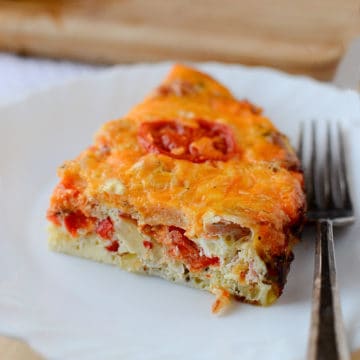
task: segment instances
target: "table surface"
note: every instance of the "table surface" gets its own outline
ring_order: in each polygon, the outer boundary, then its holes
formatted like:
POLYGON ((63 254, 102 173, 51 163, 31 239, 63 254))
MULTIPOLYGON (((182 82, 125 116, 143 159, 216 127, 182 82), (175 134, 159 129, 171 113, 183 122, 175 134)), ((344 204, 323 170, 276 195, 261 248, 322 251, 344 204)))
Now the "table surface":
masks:
POLYGON ((221 7, 216 0, 206 0, 206 7, 202 1, 174 0, 168 2, 161 0, 131 0, 125 1, 109 0, 105 2, 101 0, 58 1, 38 0, 0 0, 0 49, 26 54, 73 59, 81 61, 106 63, 110 64, 139 61, 155 61, 172 59, 205 61, 212 60, 274 67, 291 73, 306 74, 324 80, 332 79, 337 63, 343 55, 349 42, 359 34, 360 30, 358 0, 341 1, 337 0, 303 0, 295 2, 286 0, 268 1, 260 3, 249 0, 223 0, 221 7))

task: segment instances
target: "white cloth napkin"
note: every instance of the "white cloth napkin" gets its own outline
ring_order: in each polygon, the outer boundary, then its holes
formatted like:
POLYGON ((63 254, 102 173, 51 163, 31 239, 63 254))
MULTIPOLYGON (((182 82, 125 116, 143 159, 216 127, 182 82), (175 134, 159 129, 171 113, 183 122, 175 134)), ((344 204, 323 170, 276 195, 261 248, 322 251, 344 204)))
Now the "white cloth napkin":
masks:
POLYGON ((97 72, 105 67, 64 61, 59 61, 36 58, 27 58, 5 53, 0 53, 0 105, 4 105, 14 101, 19 100, 32 93, 41 90, 45 90, 55 85, 59 85, 75 79, 80 76, 97 72))

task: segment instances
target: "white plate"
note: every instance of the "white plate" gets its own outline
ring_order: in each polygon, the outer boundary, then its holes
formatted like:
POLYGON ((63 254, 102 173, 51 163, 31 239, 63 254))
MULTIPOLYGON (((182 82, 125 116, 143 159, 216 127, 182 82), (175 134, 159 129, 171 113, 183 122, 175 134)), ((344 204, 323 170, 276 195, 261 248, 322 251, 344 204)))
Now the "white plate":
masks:
MULTIPOLYGON (((155 87, 170 68, 167 64, 122 67, 32 96, 17 104, 0 109, 0 333, 26 338, 38 351, 51 358, 82 359, 258 359, 265 356, 269 359, 303 359, 305 353, 309 326, 313 260, 313 238, 308 235, 295 250, 295 258, 283 296, 273 307, 265 308, 236 303, 226 316, 214 317, 209 310, 214 297, 208 293, 172 284, 160 279, 130 274, 113 267, 47 251, 45 214, 50 193, 56 181, 55 170, 62 161, 76 156, 80 150, 91 143, 92 135, 104 121, 121 116, 155 87)), ((351 166, 354 170, 355 184, 359 184, 360 148, 359 144, 360 127, 356 120, 360 118, 360 104, 358 96, 354 92, 342 91, 308 79, 291 77, 274 71, 216 64, 207 64, 199 66, 224 82, 240 98, 245 97, 262 106, 282 131, 294 138, 297 132, 299 120, 347 118, 351 130, 348 134, 351 166)), ((349 341, 353 349, 360 347, 360 229, 356 223, 351 228, 337 232, 337 255, 342 302, 349 341)), ((355 187, 356 203, 360 200, 359 189, 355 187)))

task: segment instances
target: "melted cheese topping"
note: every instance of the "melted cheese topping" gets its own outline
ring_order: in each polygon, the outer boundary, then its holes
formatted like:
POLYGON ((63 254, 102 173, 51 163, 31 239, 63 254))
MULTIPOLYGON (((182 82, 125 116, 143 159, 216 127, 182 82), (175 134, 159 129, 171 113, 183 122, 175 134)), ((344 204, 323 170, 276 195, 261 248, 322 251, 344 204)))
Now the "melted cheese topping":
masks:
POLYGON ((189 238, 208 238, 205 224, 220 218, 228 219, 252 230, 254 244, 259 253, 275 255, 286 253, 288 244, 286 229, 301 220, 304 207, 303 180, 302 174, 298 171, 299 163, 287 140, 258 109, 246 101, 237 101, 227 89, 208 76, 187 67, 177 65, 156 93, 152 95, 123 118, 108 122, 98 132, 93 146, 84 151, 77 159, 65 163, 58 171, 61 180, 52 197, 50 212, 55 213, 79 210, 90 217, 95 205, 101 204, 110 208, 115 208, 137 220, 139 224, 162 225, 172 225, 185 229, 189 238), (159 154, 149 153, 138 143, 138 130, 141 123, 163 120, 174 120, 190 126, 196 126, 196 118, 227 125, 233 133, 239 151, 230 160, 195 163, 159 154))

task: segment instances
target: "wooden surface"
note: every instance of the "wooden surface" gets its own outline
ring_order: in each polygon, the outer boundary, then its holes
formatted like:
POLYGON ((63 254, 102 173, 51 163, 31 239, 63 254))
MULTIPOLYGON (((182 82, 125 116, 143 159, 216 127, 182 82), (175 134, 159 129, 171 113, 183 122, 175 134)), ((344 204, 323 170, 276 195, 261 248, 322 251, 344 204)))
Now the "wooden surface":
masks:
POLYGON ((330 79, 349 41, 360 34, 360 19, 359 2, 355 0, 303 0, 299 1, 277 0, 265 0, 261 2, 246 0, 170 0, 107 0, 58 1, 44 0, 0 0, 0 49, 21 53, 105 63, 165 60, 213 60, 276 67, 292 73, 303 73, 322 79, 330 79))
MULTIPOLYGON (((2 337, 0 335, 0 359, 5 360, 43 360, 44 358, 34 351, 26 344, 18 340, 2 337)), ((360 360, 360 350, 352 354, 351 360, 360 360)))
POLYGON ((43 358, 33 350, 25 343, 21 341, 6 337, 0 336, 0 359, 5 360, 42 360, 43 358))

